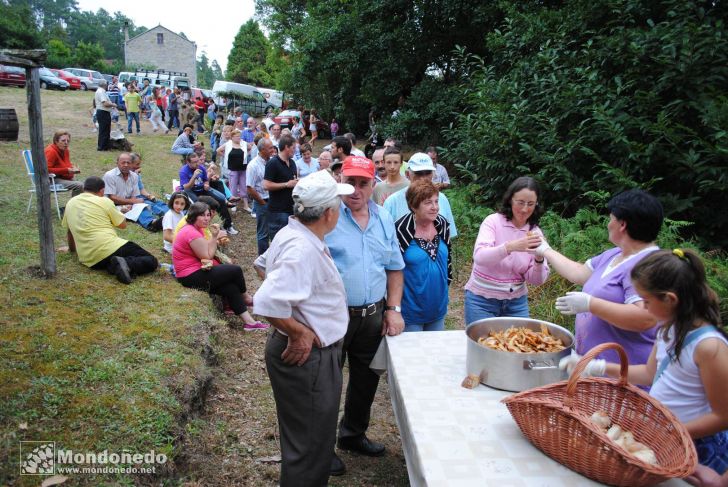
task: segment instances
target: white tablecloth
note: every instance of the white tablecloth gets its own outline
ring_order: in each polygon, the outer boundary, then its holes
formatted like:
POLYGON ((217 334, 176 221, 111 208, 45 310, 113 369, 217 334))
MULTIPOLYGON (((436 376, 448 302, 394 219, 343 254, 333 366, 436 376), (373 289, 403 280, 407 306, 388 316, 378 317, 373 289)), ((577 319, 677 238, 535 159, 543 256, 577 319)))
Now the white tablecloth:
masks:
MULTIPOLYGON (((530 444, 521 433, 501 399, 511 393, 497 390, 481 385, 471 391, 460 386, 465 375, 466 337, 463 331, 408 333, 385 339, 371 365, 372 369, 380 371, 387 370, 393 409, 400 432, 411 486, 433 486, 562 487, 599 485, 552 460, 530 444)), ((661 485, 672 487, 689 485, 681 480, 673 480, 661 485)))

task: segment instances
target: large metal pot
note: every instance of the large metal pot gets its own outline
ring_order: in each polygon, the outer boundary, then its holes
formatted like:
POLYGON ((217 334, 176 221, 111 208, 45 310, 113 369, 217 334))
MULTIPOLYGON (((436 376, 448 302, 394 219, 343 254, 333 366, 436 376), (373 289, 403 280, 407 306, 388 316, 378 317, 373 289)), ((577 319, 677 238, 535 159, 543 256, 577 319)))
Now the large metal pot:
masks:
POLYGON ((566 373, 557 367, 561 358, 569 355, 573 346, 574 336, 564 328, 548 322, 530 318, 500 317, 480 320, 469 324, 466 329, 467 341, 466 366, 468 375, 479 375, 481 383, 494 388, 516 392, 560 381, 566 379, 566 373), (530 353, 508 352, 492 349, 478 343, 478 338, 485 337, 492 331, 503 330, 512 327, 524 327, 540 332, 542 323, 546 325, 553 336, 562 340, 566 348, 560 352, 546 353, 530 353))

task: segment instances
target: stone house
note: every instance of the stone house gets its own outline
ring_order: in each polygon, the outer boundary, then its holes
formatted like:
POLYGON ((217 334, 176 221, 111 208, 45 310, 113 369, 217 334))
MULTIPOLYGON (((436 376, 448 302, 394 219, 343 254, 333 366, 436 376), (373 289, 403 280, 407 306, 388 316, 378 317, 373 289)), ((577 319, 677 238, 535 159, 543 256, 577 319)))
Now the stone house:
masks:
POLYGON ((130 39, 128 35, 128 30, 125 25, 124 32, 125 41, 124 48, 125 65, 152 65, 157 69, 162 69, 166 71, 185 72, 189 78, 191 86, 197 86, 196 73, 196 43, 188 40, 176 33, 160 25, 130 39))

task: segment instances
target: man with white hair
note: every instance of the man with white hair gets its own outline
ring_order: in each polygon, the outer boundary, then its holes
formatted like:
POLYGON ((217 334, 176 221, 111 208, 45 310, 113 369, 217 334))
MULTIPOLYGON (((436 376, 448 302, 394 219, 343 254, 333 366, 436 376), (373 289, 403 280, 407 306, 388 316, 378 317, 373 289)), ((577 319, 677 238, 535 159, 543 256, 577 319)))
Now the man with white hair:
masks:
MULTIPOLYGON (((427 154, 419 152, 412 155, 407 164, 408 172, 408 176, 411 182, 421 179, 427 179, 432 181, 436 169, 431 158, 427 154)), ((387 210, 395 221, 411 211, 406 200, 407 187, 392 194, 385 200, 383 205, 385 210, 387 210)), ((439 214, 446 218, 450 226, 450 237, 453 238, 457 236, 457 230, 449 201, 446 196, 440 191, 438 197, 439 209, 439 214)))
POLYGON ((294 214, 276 236, 266 254, 266 277, 254 298, 257 314, 266 316, 275 329, 266 342, 265 360, 276 404, 280 435, 281 469, 279 482, 280 486, 327 486, 334 452, 339 403, 342 385, 341 353, 349 316, 344 285, 323 237, 335 228, 339 217, 341 201, 339 195, 353 194, 354 188, 346 184, 337 184, 326 171, 318 171, 301 180, 293 190, 294 214))
POLYGON ((117 105, 110 100, 106 90, 108 83, 106 80, 101 80, 94 96, 98 128, 97 151, 109 151, 111 123, 111 112, 117 105))

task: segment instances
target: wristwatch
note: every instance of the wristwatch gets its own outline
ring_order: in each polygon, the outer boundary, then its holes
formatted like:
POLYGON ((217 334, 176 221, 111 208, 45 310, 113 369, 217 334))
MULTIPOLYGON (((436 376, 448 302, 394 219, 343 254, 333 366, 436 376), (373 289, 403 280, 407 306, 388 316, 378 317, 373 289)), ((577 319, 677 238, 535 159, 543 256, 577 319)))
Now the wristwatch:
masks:
POLYGON ((396 306, 387 306, 386 305, 385 310, 390 310, 394 311, 398 313, 401 313, 401 307, 398 305, 394 305, 396 306))

